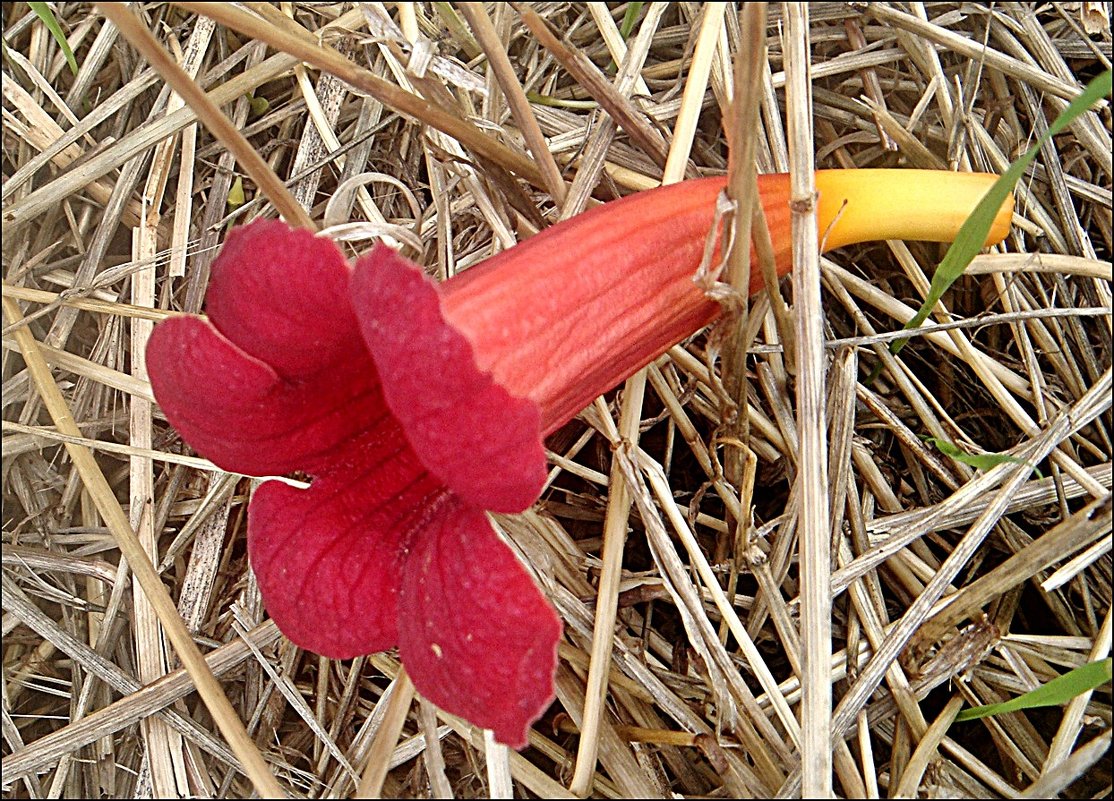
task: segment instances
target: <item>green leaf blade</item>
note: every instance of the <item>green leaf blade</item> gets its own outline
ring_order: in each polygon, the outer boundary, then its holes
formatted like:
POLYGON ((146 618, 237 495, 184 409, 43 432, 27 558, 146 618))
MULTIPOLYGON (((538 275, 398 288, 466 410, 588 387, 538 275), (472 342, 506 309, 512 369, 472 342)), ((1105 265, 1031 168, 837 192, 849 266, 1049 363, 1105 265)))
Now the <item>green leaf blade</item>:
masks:
POLYGON ((61 49, 72 73, 76 76, 79 69, 75 56, 61 27, 49 6, 46 2, 27 2, 30 8, 43 23, 56 41, 61 49))
MULTIPOLYGON (((1111 70, 1107 70, 1091 81, 1080 95, 1074 99, 1024 155, 1012 163, 988 191, 965 222, 935 272, 926 299, 914 317, 905 324, 904 329, 912 329, 921 326, 944 294, 963 273, 974 258, 981 250, 1000 207, 1015 187, 1045 143, 1064 129, 1096 103, 1111 93, 1112 77, 1111 70)), ((893 341, 891 352, 896 355, 907 342, 908 338, 893 341)))
POLYGON ((1086 664, 1047 682, 1034 690, 1005 702, 971 708, 961 711, 955 718, 956 722, 979 719, 985 717, 1036 708, 1064 705, 1073 699, 1110 681, 1112 676, 1112 658, 1086 664))
MULTIPOLYGON (((933 445, 943 454, 955 460, 973 467, 981 471, 985 471, 1004 463, 1027 464, 1024 460, 1007 454, 999 453, 970 454, 962 450, 950 442, 933 437, 929 437, 925 441, 933 445)), ((1034 467, 1033 471, 1040 477, 1040 471, 1034 467)))

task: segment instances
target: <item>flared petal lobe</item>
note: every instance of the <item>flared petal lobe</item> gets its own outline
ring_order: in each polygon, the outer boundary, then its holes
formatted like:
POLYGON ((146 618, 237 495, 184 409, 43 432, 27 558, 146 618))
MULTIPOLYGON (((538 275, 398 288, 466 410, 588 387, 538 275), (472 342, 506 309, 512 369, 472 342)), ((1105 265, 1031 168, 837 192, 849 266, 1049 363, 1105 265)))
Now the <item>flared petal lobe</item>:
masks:
POLYGON ((372 363, 340 365, 323 371, 318 378, 293 383, 282 379, 268 363, 248 355, 199 318, 174 318, 157 325, 148 343, 147 365, 154 392, 168 420, 193 449, 226 470, 251 475, 281 474, 299 470, 316 473, 334 460, 336 450, 368 424, 368 399, 378 391, 372 363))
POLYGON ((440 707, 479 726, 493 730, 497 739, 517 749, 526 746, 528 728, 544 711, 554 697, 553 682, 562 623, 512 552, 499 538, 481 511, 450 501, 413 542, 404 573, 400 605, 400 655, 420 692, 440 707))
POLYGON ((308 489, 297 489, 276 481, 267 482, 254 493, 248 521, 249 556, 269 613, 286 636, 297 645, 330 658, 345 659, 397 646, 398 594, 410 544, 437 517, 447 491, 418 461, 397 424, 380 400, 380 423, 355 440, 329 472, 315 479, 308 489))
MULTIPOLYGON (((357 262, 351 281, 351 297, 365 345, 378 366, 384 395, 424 464, 459 496, 475 506, 500 512, 520 512, 536 500, 546 477, 546 462, 540 431, 540 411, 532 400, 511 394, 475 362, 471 343, 442 317, 439 290, 418 267, 381 244, 357 262)), ((531 348, 533 343, 521 342, 520 347, 531 348)), ((503 311, 513 315, 516 310, 508 307, 503 311)))
POLYGON ((174 318, 155 327, 145 356, 153 389, 169 421, 193 448, 225 469, 255 476, 300 470, 314 473, 330 464, 337 449, 374 422, 380 410, 368 399, 378 391, 378 377, 359 336, 347 291, 349 269, 334 243, 275 221, 258 221, 232 232, 214 264, 206 300, 209 322, 196 318, 174 318))
POLYGON ((279 220, 259 220, 231 231, 213 267, 205 308, 211 322, 222 334, 247 353, 268 363, 280 376, 289 381, 314 377, 325 368, 355 361, 365 363, 368 357, 361 344, 348 293, 349 265, 334 241, 302 229, 293 229, 279 220))

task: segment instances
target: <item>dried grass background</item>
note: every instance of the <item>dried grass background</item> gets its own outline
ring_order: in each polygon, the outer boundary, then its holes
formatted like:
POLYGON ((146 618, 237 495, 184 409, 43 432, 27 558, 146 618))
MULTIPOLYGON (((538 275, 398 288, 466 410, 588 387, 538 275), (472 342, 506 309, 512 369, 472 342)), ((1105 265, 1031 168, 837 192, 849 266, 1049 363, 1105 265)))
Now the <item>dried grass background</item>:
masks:
MULTIPOLYGON (((805 479, 795 373, 765 299, 751 308, 744 457, 711 357, 738 345, 718 329, 681 344, 550 439, 552 480, 533 511, 496 520, 565 620, 555 703, 517 755, 405 693, 392 652, 338 663, 293 649, 267 620, 246 560, 243 525, 253 480, 223 473, 190 452, 154 407, 140 358, 152 320, 201 309, 209 267, 228 227, 275 211, 270 197, 118 30, 90 3, 50 4, 81 66, 76 75, 27 3, 4 4, 3 781, 7 797, 251 796, 253 788, 224 737, 244 728, 257 765, 291 795, 490 796, 743 797, 823 791, 832 764, 834 792, 842 796, 1109 797, 1110 684, 1060 707, 952 724, 959 706, 1003 701, 1111 651, 1111 107, 1093 109, 1045 147, 1020 187, 1012 234, 950 290, 931 325, 893 358, 885 345, 921 302, 941 246, 895 242, 849 248, 822 259, 825 393, 827 484, 805 479), (121 556, 136 533, 231 706, 213 713, 194 691, 207 677, 182 663, 157 621, 153 574, 138 584, 121 556), (819 626, 799 579, 830 551, 829 649, 805 655, 799 626, 819 626), (980 471, 925 444, 933 436, 973 453, 1006 452, 1022 460, 980 471), (802 687, 832 690, 832 708, 802 710, 802 687), (594 636, 597 610, 618 602, 614 636, 594 636)), ((349 84, 178 4, 132 4, 126 8, 203 87, 314 222, 370 222, 359 232, 389 237, 441 278, 458 272, 590 203, 658 184, 665 169, 693 176, 727 171, 732 65, 723 52, 754 55, 762 37, 743 37, 733 6, 718 20, 713 5, 644 3, 629 41, 618 35, 627 4, 523 3, 564 40, 563 62, 509 4, 247 4, 221 6, 350 60, 349 84), (380 84, 426 98, 406 115, 380 84), (683 106, 686 83, 706 65, 709 77, 683 106), (450 120, 468 143, 415 120, 450 120), (674 146, 683 129, 695 132, 690 151, 674 146)), ((909 166, 1000 172, 1041 134, 1085 82, 1111 63, 1108 5, 1100 4, 771 4, 753 98, 758 130, 746 132, 759 172, 787 171, 791 155, 823 167, 909 166), (806 104, 784 86, 805 86, 812 78, 812 140, 806 104)))

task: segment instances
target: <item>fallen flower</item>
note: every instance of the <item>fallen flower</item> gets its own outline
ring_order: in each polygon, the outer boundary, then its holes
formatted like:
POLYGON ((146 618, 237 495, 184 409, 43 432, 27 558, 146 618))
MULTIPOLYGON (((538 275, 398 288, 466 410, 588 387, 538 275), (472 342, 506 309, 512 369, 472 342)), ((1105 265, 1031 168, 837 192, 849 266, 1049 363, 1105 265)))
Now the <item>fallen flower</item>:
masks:
MULTIPOLYGON (((232 232, 214 266, 207 298, 208 318, 174 318, 157 325, 146 354, 153 389, 168 419, 192 447, 224 469, 257 476, 303 471, 314 477, 308 490, 268 481, 255 492, 249 508, 248 551, 267 609, 287 638, 303 648, 339 660, 396 646, 417 690, 440 707, 494 732, 500 742, 523 748, 530 725, 551 702, 561 623, 522 565, 494 531, 484 511, 518 512, 534 503, 546 478, 543 439, 600 394, 715 318, 721 309, 692 280, 702 256, 723 178, 687 181, 608 203, 554 227, 437 286, 419 268, 380 244, 350 268, 335 243, 277 221, 259 220, 232 232)), ((820 171, 818 217, 828 247, 881 238, 950 239, 996 176, 910 171, 820 171)), ((760 189, 782 276, 790 267, 788 177, 761 176, 760 189)), ((999 241, 1008 229, 1010 210, 1004 206, 989 241, 999 241)))

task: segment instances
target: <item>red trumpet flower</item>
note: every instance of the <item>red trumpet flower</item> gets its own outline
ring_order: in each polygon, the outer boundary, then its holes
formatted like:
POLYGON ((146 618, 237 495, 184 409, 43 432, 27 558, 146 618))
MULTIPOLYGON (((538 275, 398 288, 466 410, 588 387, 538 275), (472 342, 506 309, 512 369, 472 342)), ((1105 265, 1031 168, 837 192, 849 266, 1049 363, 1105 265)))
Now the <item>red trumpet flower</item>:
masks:
MULTIPOLYGON (((272 481, 262 485, 251 500, 248 523, 249 554, 267 609, 286 636, 299 646, 336 659, 397 647, 418 691, 439 706, 493 732, 501 742, 522 748, 530 725, 551 702, 560 621, 512 552, 495 533, 484 511, 519 512, 536 501, 547 472, 542 440, 599 395, 714 318, 721 310, 692 280, 705 248, 723 179, 702 179, 633 195, 564 222, 438 286, 418 268, 381 244, 350 267, 334 242, 276 221, 258 221, 232 232, 215 264, 207 297, 208 318, 174 318, 157 325, 146 353, 151 382, 167 418, 193 448, 227 470, 258 476, 302 471, 314 477, 307 490, 272 481)), ((835 171, 817 174, 820 225, 829 247, 875 238, 949 239, 992 182, 994 176, 879 171, 835 171)), ((782 275, 789 270, 788 177, 762 176, 760 188, 782 275)), ((1010 218, 1005 208, 992 240, 1003 237, 1010 218)))

